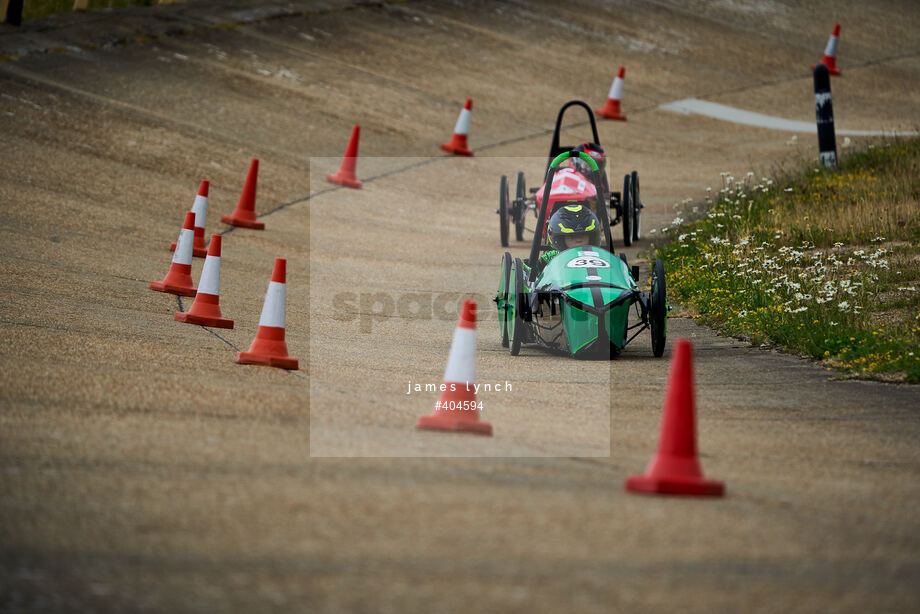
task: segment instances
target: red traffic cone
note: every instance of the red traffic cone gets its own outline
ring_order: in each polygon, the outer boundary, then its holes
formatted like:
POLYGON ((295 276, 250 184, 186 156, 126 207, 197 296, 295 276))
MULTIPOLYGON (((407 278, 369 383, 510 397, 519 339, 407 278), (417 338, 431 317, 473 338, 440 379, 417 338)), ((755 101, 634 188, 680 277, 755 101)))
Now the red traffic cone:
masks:
POLYGON ((237 352, 236 362, 243 364, 255 364, 282 368, 290 370, 298 370, 298 360, 288 356, 285 340, 285 306, 286 260, 282 258, 276 258, 270 283, 264 301, 257 334, 248 351, 237 352))
POLYGON ((338 172, 332 175, 327 175, 327 181, 345 187, 356 189, 360 189, 363 183, 357 180, 355 172, 358 153, 358 147, 360 131, 360 125, 354 125, 352 132, 347 148, 338 172))
POLYGON ((193 284, 191 276, 193 239, 195 214, 190 211, 186 213, 183 227, 180 233, 170 269, 163 281, 153 281, 149 284, 150 289, 182 296, 195 296, 197 291, 193 284))
POLYGON ((221 235, 213 234, 211 239, 195 299, 188 312, 175 311, 174 320, 184 322, 206 326, 232 329, 234 325, 233 320, 222 317, 219 302, 221 242, 221 235))
MULTIPOLYGON (((829 38, 823 57, 820 63, 827 66, 829 74, 834 75, 839 75, 841 74, 840 70, 836 68, 836 54, 838 39, 840 31, 840 23, 835 24, 835 25, 831 35, 829 38)), ((816 68, 817 65, 812 65, 812 71, 816 68)))
POLYGON ((425 429, 466 432, 483 435, 492 435, 492 424, 479 420, 474 387, 475 381, 476 323, 476 302, 466 299, 453 337, 442 387, 442 393, 435 405, 434 413, 420 417, 416 428, 425 429))
POLYGON ((625 67, 620 66, 618 73, 613 82, 609 92, 607 101, 602 109, 595 109, 596 115, 609 119, 626 121, 626 115, 621 113, 621 99, 623 86, 623 82, 625 77, 625 67))
POLYGON ((468 98, 456 122, 453 135, 450 141, 440 145, 441 150, 457 155, 468 156, 473 156, 473 151, 468 148, 467 138, 469 133, 472 103, 472 99, 468 98))
MULTIPOLYGON (((202 180, 198 193, 193 203, 191 210, 195 215, 193 251, 193 256, 203 258, 207 256, 208 250, 204 240, 204 233, 209 187, 209 180, 202 180)), ((173 242, 170 247, 170 251, 175 251, 178 242, 173 242)))
POLYGON ((232 215, 223 215, 220 220, 227 224, 247 228, 260 230, 264 229, 264 222, 260 222, 256 220, 255 211, 255 204, 257 185, 257 179, 259 163, 258 159, 252 159, 246 179, 236 208, 232 215))
POLYGON ((697 455, 693 362, 693 346, 688 339, 678 339, 672 360, 667 393, 664 406, 658 450, 644 474, 629 477, 625 484, 626 490, 632 492, 700 496, 723 496, 724 484, 719 481, 704 479, 697 455))

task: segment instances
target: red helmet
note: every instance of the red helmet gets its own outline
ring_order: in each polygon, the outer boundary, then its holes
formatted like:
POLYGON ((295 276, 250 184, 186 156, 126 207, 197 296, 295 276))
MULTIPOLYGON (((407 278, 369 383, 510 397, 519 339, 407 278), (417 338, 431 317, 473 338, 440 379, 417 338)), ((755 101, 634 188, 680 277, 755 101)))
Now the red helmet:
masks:
MULTIPOLYGON (((603 150, 599 144, 587 142, 574 148, 574 151, 587 153, 597 164, 599 170, 603 171, 605 164, 605 155, 603 150)), ((589 166, 584 160, 580 158, 572 158, 573 162, 572 166, 580 172, 587 175, 590 170, 589 166)))
POLYGON ((603 150, 599 144, 587 142, 576 147, 575 150, 577 151, 586 153, 593 158, 600 168, 604 163, 606 158, 603 150))

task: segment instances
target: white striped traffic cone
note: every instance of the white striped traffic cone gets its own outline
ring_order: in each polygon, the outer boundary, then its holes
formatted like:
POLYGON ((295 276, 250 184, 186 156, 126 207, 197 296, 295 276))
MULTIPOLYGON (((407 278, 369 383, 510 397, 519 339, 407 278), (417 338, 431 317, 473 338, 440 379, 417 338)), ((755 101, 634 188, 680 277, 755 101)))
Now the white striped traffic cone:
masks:
POLYGON ((475 314, 476 304, 473 300, 465 300, 453 338, 444 375, 441 395, 432 414, 419 417, 417 428, 424 429, 466 432, 484 435, 492 435, 492 424, 479 420, 475 391, 476 318, 475 314))
MULTIPOLYGON (((195 215, 194 232, 193 255, 195 257, 206 258, 208 251, 204 238, 204 234, 206 216, 209 188, 209 180, 202 180, 191 210, 195 215)), ((176 250, 177 243, 173 242, 170 247, 171 252, 176 250)))
POLYGON ((190 211, 185 216, 184 223, 177 242, 177 247, 173 255, 171 267, 165 278, 161 281, 153 281, 149 284, 150 289, 182 296, 195 296, 197 291, 193 284, 191 276, 194 227, 195 214, 190 211))
POLYGON ((620 66, 618 73, 613 82, 609 92, 607 101, 605 105, 602 109, 595 109, 595 113, 599 116, 609 119, 626 121, 626 115, 621 113, 621 102, 623 83, 625 76, 625 67, 620 66))
POLYGON ((176 311, 174 317, 176 321, 184 322, 206 326, 231 329, 235 326, 233 320, 222 317, 219 302, 221 243, 221 235, 213 234, 211 239, 201 276, 196 297, 188 312, 176 311))
POLYGON ((469 156, 473 156, 473 151, 469 149, 467 139, 469 133, 472 104, 472 99, 468 98, 459 116, 454 129, 454 133, 450 141, 439 145, 442 150, 456 155, 469 156))
POLYGON ((237 352, 236 362, 243 364, 255 364, 282 368, 290 370, 298 370, 298 360, 288 356, 285 340, 285 313, 286 259, 276 258, 270 283, 264 301, 257 334, 248 351, 237 352))
MULTIPOLYGON (((840 70, 836 68, 836 54, 838 39, 840 31, 840 24, 836 23, 829 39, 822 59, 820 63, 827 66, 829 74, 834 75, 839 75, 841 74, 840 70)), ((812 66, 813 71, 817 65, 812 66)))

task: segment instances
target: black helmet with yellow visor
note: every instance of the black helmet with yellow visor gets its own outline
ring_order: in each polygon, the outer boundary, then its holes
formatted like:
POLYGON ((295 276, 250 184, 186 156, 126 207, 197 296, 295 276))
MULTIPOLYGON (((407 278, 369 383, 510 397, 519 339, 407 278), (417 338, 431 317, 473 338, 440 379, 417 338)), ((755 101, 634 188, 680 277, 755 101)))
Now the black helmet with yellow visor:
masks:
POLYGON ((550 242, 553 248, 561 252, 569 248, 566 240, 570 237, 586 236, 588 245, 602 246, 602 238, 601 225, 597 217, 590 209, 585 201, 563 202, 553 214, 549 221, 547 230, 550 242))

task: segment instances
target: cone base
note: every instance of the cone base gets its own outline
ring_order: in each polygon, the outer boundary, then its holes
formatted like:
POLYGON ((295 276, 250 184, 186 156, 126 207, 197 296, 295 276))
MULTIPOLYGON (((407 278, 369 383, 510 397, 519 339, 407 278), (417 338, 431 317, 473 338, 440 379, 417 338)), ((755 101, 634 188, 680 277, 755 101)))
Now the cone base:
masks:
POLYGON ((604 109, 595 109, 595 113, 596 115, 604 118, 613 120, 626 121, 627 119, 626 115, 618 112, 611 112, 604 109))
POLYGON ((235 361, 241 364, 251 364, 275 367, 290 370, 299 370, 299 364, 297 359, 289 357, 273 356, 258 354, 246 351, 242 351, 237 353, 235 361))
POLYGON ((703 478, 672 476, 668 477, 658 477, 646 474, 631 476, 626 480, 625 489, 630 492, 646 494, 658 494, 692 496, 701 496, 722 497, 724 493, 724 483, 716 480, 708 480, 703 478))
POLYGON ((196 288, 188 286, 182 286, 166 283, 163 281, 152 281, 149 285, 149 289, 161 292, 168 293, 180 296, 196 296, 197 292, 196 288))
MULTIPOLYGON (((207 256, 207 247, 199 247, 195 246, 197 247, 193 247, 193 257, 204 258, 207 256)), ((172 242, 170 246, 170 251, 174 252, 177 246, 177 242, 172 242)))
POLYGON ((421 416, 416 426, 419 429, 449 431, 452 432, 463 432, 491 436, 492 434, 492 424, 477 420, 459 419, 436 414, 421 416))
POLYGON ((446 152, 456 155, 471 157, 474 155, 473 151, 467 148, 459 146, 454 145, 449 142, 440 144, 440 149, 446 152))
MULTIPOLYGON (((835 67, 828 66, 827 64, 823 64, 828 67, 828 71, 829 75, 839 76, 841 74, 840 70, 835 67)), ((816 70, 817 64, 812 66, 812 71, 816 70)))
POLYGON ((183 322, 205 326, 229 329, 234 329, 234 321, 230 319, 219 317, 197 315, 186 312, 175 312, 174 317, 175 321, 183 322))
POLYGON ((338 173, 331 175, 327 175, 326 180, 331 183, 354 189, 361 189, 363 184, 359 181, 353 178, 344 176, 338 173))
POLYGON ((252 229, 263 230, 265 226, 264 222, 262 222, 236 217, 232 215, 224 215, 220 218, 222 222, 230 225, 252 229))

